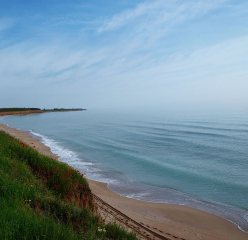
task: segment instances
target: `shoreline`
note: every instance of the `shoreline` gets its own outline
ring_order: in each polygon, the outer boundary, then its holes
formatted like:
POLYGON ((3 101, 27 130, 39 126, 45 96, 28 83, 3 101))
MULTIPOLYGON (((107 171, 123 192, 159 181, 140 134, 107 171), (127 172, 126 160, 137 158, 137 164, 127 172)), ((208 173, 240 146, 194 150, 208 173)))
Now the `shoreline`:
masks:
MULTIPOLYGON (((173 204, 157 203, 147 202, 133 199, 121 196, 109 189, 108 188, 106 183, 99 182, 87 179, 91 188, 92 192, 101 198, 110 205, 117 209, 136 221, 141 222, 153 229, 157 228, 163 231, 163 235, 172 239, 177 239, 177 238, 193 240, 200 239, 208 240, 213 239, 231 239, 238 239, 242 240, 248 239, 248 234, 242 231, 234 224, 225 219, 212 214, 188 207, 173 204)), ((32 137, 28 132, 18 130, 3 124, 0 124, 0 130, 2 130, 30 145, 31 145, 31 142, 35 145, 37 150, 43 154, 50 156, 58 160, 60 157, 52 153, 49 147, 46 146, 37 139, 32 137)))

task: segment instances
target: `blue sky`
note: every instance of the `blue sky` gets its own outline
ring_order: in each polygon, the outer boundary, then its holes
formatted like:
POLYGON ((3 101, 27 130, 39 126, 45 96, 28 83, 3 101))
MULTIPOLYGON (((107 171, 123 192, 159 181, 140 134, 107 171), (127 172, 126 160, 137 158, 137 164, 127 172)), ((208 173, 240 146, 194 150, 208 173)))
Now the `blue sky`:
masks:
POLYGON ((102 1, 98 0, 40 0, 9 0, 0 2, 0 107, 80 107, 89 108, 125 107, 196 107, 248 107, 248 1, 208 0, 155 0, 151 1, 109 0, 102 1))

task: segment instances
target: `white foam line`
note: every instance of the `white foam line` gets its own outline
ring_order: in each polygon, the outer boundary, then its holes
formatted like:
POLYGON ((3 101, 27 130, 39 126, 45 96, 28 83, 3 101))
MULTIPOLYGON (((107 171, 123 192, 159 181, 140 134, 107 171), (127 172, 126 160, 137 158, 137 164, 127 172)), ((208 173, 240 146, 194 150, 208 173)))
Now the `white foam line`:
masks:
POLYGON ((39 138, 42 143, 50 148, 52 152, 53 153, 59 156, 59 160, 63 162, 65 162, 71 165, 76 165, 87 166, 94 165, 91 163, 85 162, 80 159, 74 152, 64 147, 60 146, 58 142, 43 135, 30 130, 30 133, 35 136, 39 138))

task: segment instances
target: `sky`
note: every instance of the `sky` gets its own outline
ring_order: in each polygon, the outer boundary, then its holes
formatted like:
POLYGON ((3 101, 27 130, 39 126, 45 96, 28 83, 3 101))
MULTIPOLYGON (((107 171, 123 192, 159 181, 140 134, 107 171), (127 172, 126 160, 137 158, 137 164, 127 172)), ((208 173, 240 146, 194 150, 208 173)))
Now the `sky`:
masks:
POLYGON ((153 0, 149 1, 133 0, 24 0, 0 0, 0 107, 32 107, 47 108, 62 107, 69 108, 80 107, 89 109, 100 108, 159 107, 203 107, 248 108, 248 0, 153 0))

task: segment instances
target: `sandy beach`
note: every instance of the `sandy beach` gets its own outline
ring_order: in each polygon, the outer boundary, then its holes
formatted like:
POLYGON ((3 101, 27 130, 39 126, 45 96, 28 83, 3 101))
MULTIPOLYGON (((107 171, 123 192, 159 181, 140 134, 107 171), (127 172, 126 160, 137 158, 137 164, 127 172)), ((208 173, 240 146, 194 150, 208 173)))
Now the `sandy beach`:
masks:
MULTIPOLYGON (((248 240, 248 234, 240 230, 237 226, 222 218, 199 210, 179 205, 145 202, 124 197, 117 194, 108 189, 107 184, 87 179, 93 193, 107 203, 130 218, 143 225, 162 236, 166 239, 209 240, 248 240)), ((0 130, 3 130, 18 139, 30 145, 35 146, 40 153, 50 156, 58 160, 60 156, 57 156, 51 152, 50 148, 41 143, 38 139, 34 138, 27 132, 16 130, 18 129, 11 128, 3 124, 0 124, 0 130)), ((106 212, 101 213, 102 217, 108 220, 111 219, 106 212)), ((160 239, 155 237, 149 239, 160 239)))

